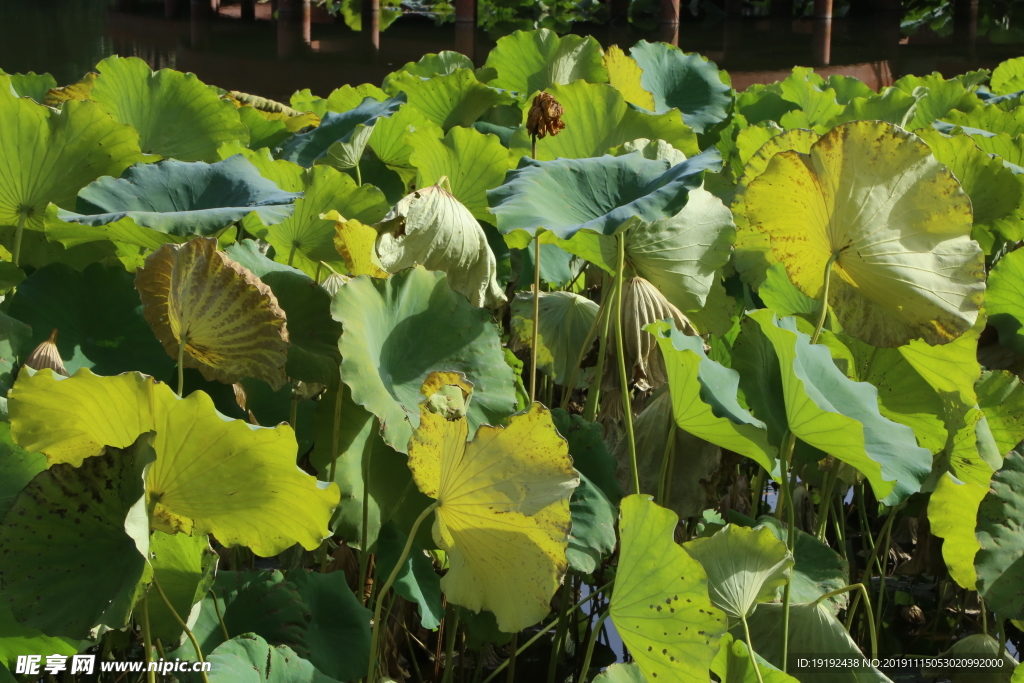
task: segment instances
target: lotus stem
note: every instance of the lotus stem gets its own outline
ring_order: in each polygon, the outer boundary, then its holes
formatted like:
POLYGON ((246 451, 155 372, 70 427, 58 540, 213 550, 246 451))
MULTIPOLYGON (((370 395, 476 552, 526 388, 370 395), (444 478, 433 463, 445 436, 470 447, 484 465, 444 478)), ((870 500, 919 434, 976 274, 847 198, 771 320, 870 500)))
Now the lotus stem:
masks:
POLYGON ((741 617, 744 630, 748 652, 758 681, 758 683, 764 683, 764 682, 756 657, 755 651, 753 647, 750 633, 745 613, 741 617))
POLYGON ((19 215, 19 221, 16 230, 12 253, 12 258, 14 265, 20 267, 20 258, 22 241, 25 225, 28 217, 24 210, 22 210, 19 215))
POLYGON ((839 252, 831 254, 826 264, 824 274, 824 281, 820 316, 810 343, 815 344, 818 340, 827 317, 828 309, 828 299, 830 279, 833 264, 839 256, 839 252))
POLYGON ((329 470, 329 482, 335 482, 337 460, 339 456, 338 449, 340 441, 340 432, 341 410, 343 399, 343 394, 344 388, 339 375, 334 414, 333 419, 332 441, 331 450, 332 459, 329 470))
POLYGON ((411 527, 406 543, 391 573, 378 593, 376 599, 374 611, 374 619, 372 628, 367 683, 375 683, 376 677, 377 651, 381 628, 380 617, 384 597, 393 584, 408 557, 417 532, 423 521, 438 508, 440 502, 436 501, 421 512, 411 527))
POLYGON ((516 661, 518 653, 518 632, 512 635, 509 645, 510 655, 507 660, 508 668, 506 679, 507 683, 514 683, 515 679, 515 675, 516 661))
POLYGON ((177 394, 179 398, 183 396, 184 378, 184 365, 183 365, 185 350, 188 340, 187 334, 179 340, 179 344, 177 364, 178 376, 178 387, 177 394))
MULTIPOLYGON (((168 609, 178 624, 183 630, 193 646, 195 650, 199 663, 203 663, 204 659, 198 642, 194 635, 185 622, 176 611, 160 585, 155 575, 153 577, 153 584, 168 609)), ((202 678, 205 683, 209 683, 207 675, 205 671, 201 669, 202 678)))
POLYGON ((207 591, 213 598, 214 609, 223 635, 226 641, 231 639, 221 612, 217 596, 212 587, 207 591))
POLYGON ((602 630, 604 622, 610 614, 610 610, 605 610, 598 619, 591 633, 587 648, 581 668, 578 683, 585 683, 588 674, 597 637, 602 630))
POLYGON ((294 241, 290 249, 289 254, 287 261, 287 266, 293 266, 294 257, 296 253, 297 249, 297 245, 294 241))
MULTIPOLYGON (((872 659, 876 659, 878 655, 877 646, 877 636, 874 624, 870 617, 871 613, 871 604, 869 595, 865 586, 862 582, 837 589, 818 597, 812 604, 817 605, 829 598, 851 591, 859 591, 854 601, 849 608, 847 617, 848 623, 852 623, 852 617, 857 605, 857 599, 863 597, 868 618, 871 647, 871 655, 872 659)), ((846 629, 849 630, 849 624, 846 629)))
POLYGON ((985 602, 983 598, 979 595, 980 616, 982 631, 983 635, 988 636, 987 613, 985 602))
POLYGON ((668 479, 675 453, 675 438, 677 426, 674 419, 670 426, 669 432, 664 451, 660 469, 657 496, 657 503, 665 508, 667 501, 668 493, 670 486, 668 479))
POLYGON ((1006 639, 1005 620, 997 615, 995 617, 998 639, 998 653, 1001 658, 1006 648, 1006 639))
POLYGON ((454 672, 453 658, 454 656, 454 648, 459 622, 460 613, 457 607, 451 603, 448 603, 448 607, 449 613, 446 617, 446 621, 450 618, 451 622, 447 627, 444 665, 445 667, 442 679, 442 683, 450 683, 454 672))
POLYGON ((299 399, 297 388, 294 381, 291 386, 291 394, 289 419, 289 423, 293 430, 297 430, 297 415, 299 399))
POLYGON ((363 469, 362 526, 360 544, 360 569, 358 590, 360 591, 360 603, 365 604, 369 597, 365 595, 365 583, 367 579, 367 570, 369 559, 368 521, 369 515, 369 500, 371 460, 373 451, 372 441, 369 441, 364 448, 363 469))
POLYGON ((584 410, 584 419, 590 422, 595 421, 599 403, 607 352, 607 344, 609 333, 609 329, 613 308, 611 304, 614 293, 614 283, 612 292, 606 292, 602 285, 602 307, 606 307, 606 311, 602 319, 597 363, 594 376, 589 387, 584 410))
POLYGON ((879 590, 878 602, 875 606, 875 626, 876 630, 881 628, 883 607, 885 597, 886 585, 887 564, 891 534, 891 530, 896 514, 902 506, 902 503, 893 507, 880 535, 880 539, 881 543, 876 544, 876 552, 881 550, 881 554, 879 558, 880 563, 879 590))
POLYGON ((622 328, 622 306, 625 248, 625 234, 620 234, 617 239, 618 254, 615 291, 616 299, 615 329, 616 351, 619 370, 620 384, 624 414, 624 424, 627 438, 633 487, 636 494, 641 493, 638 471, 635 438, 633 425, 630 392, 625 362, 623 333, 622 328))
MULTIPOLYGON (((791 461, 795 445, 796 435, 790 430, 786 435, 781 453, 781 482, 784 499, 783 503, 786 509, 787 519, 787 550, 795 556, 795 544, 797 531, 795 519, 796 515, 792 494, 792 483, 789 476, 791 461)), ((782 671, 786 674, 788 655, 788 642, 790 619, 790 609, 792 581, 788 581, 785 585, 783 595, 783 631, 782 654, 782 671)))
POLYGON ((149 618, 148 607, 148 599, 145 595, 141 601, 142 620, 141 624, 144 648, 144 660, 146 664, 147 672, 147 683, 156 683, 156 672, 149 666, 152 661, 152 641, 149 618))
POLYGON ((362 178, 360 164, 357 162, 355 166, 356 181, 358 186, 362 186, 363 183, 362 178))
POLYGON ((764 481, 766 473, 765 469, 757 464, 757 469, 751 491, 751 507, 755 519, 760 516, 761 503, 763 498, 764 486, 764 481))
POLYGON ((533 318, 531 348, 530 356, 531 360, 529 394, 530 403, 535 402, 536 392, 537 366, 539 330, 539 308, 541 252, 540 233, 538 232, 534 239, 535 250, 534 257, 533 307, 533 318))
POLYGON ((836 479, 835 472, 838 464, 833 462, 831 467, 825 474, 822 489, 820 493, 821 499, 819 502, 816 536, 820 542, 825 542, 825 531, 831 507, 831 500, 836 479))
POLYGON ((557 668, 562 641, 565 637, 568 626, 568 618, 567 614, 569 593, 572 583, 570 577, 566 577, 561 588, 559 600, 559 609, 556 634, 552 646, 552 650, 549 662, 547 678, 547 683, 555 683, 557 668))

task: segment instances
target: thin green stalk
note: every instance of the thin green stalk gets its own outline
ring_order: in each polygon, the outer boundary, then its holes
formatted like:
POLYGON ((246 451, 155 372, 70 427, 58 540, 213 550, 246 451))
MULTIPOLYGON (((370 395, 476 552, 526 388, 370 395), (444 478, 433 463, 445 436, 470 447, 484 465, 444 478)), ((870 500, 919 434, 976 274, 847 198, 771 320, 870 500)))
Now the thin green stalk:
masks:
POLYGON ((213 598, 214 609, 224 637, 225 641, 227 641, 231 639, 221 612, 217 596, 212 587, 207 591, 213 598))
POLYGON ((633 489, 636 494, 641 494, 638 470, 635 438, 633 424, 630 392, 624 354, 624 343, 622 327, 622 306, 625 248, 625 234, 620 234, 617 238, 618 255, 617 260, 616 289, 615 338, 620 384, 624 415, 624 423, 630 460, 633 489))
POLYGON ((287 266, 293 266, 294 257, 297 250, 297 245, 294 241, 290 249, 289 254, 287 261, 287 266))
POLYGON ((597 334, 601 322, 604 318, 610 308, 607 304, 607 301, 603 296, 597 314, 577 357, 575 365, 568 382, 565 386, 565 391, 560 406, 564 410, 566 410, 574 388, 575 388, 575 382, 582 364, 597 334))
MULTIPOLYGON (((601 327, 597 364, 587 395, 584 412, 584 419, 589 422, 595 422, 599 405, 601 389, 607 354, 607 346, 609 334, 609 330, 613 309, 611 303, 615 294, 613 285, 612 290, 608 295, 608 306, 601 327)), ((602 301, 604 301, 604 292, 602 292, 602 301)))
POLYGON ((985 602, 983 598, 979 595, 978 599, 979 601, 982 632, 984 636, 988 636, 987 612, 985 602))
POLYGON ((155 671, 151 669, 149 665, 152 660, 152 639, 150 627, 148 607, 148 599, 144 596, 141 601, 142 623, 141 622, 144 648, 144 660, 146 664, 147 672, 147 683, 156 683, 156 675, 155 671))
MULTIPOLYGON (((868 616, 870 638, 871 644, 871 658, 875 660, 878 656, 877 633, 873 622, 870 617, 871 613, 871 604, 869 595, 866 588, 863 583, 856 583, 827 593, 817 598, 813 604, 815 605, 819 604, 825 600, 850 591, 859 590, 856 598, 863 597, 865 604, 865 609, 868 616)), ((848 611, 847 620, 847 631, 852 623, 853 615, 857 605, 857 601, 855 598, 848 611)))
POLYGON ((825 478, 822 489, 820 493, 821 498, 819 502, 818 511, 818 524, 816 535, 819 541, 825 543, 825 532, 830 512, 832 495, 836 479, 835 472, 838 463, 832 463, 832 467, 825 473, 825 478))
POLYGON ((555 679, 562 646, 562 642, 566 634, 568 627, 568 619, 567 615, 569 594, 572 584, 571 578, 567 576, 560 591, 559 601, 558 624, 555 637, 553 641, 547 676, 547 683, 555 683, 555 679))
POLYGON ((298 398, 298 393, 293 382, 292 386, 290 406, 289 423, 293 430, 297 430, 297 415, 299 399, 298 398))
POLYGON ((845 522, 843 512, 843 505, 840 497, 833 497, 833 504, 836 509, 833 516, 833 521, 834 529, 842 558, 848 563, 849 560, 847 555, 845 531, 845 522))
POLYGON ((880 535, 881 544, 876 544, 876 552, 881 548, 880 560, 879 593, 878 601, 875 607, 875 618, 876 628, 881 628, 883 607, 886 591, 886 583, 887 565, 892 525, 896 515, 902 504, 893 507, 880 535))
POLYGON ((751 508, 755 519, 760 516, 761 505, 763 498, 766 470, 757 464, 757 471, 752 485, 751 496, 751 508))
POLYGON ((24 211, 21 211, 19 215, 19 220, 16 230, 12 252, 12 260, 15 266, 20 266, 20 259, 22 240, 25 226, 28 216, 24 211))
MULTIPOLYGON (((517 656, 523 652, 557 625, 558 619, 556 618, 543 627, 529 640, 516 650, 517 656)), ((572 615, 582 606, 611 586, 615 582, 612 581, 594 590, 587 596, 582 599, 569 609, 568 614, 572 615)), ((505 659, 482 683, 489 683, 502 671, 508 666, 509 661, 505 659)))
POLYGON ((178 386, 177 395, 181 398, 183 394, 184 378, 184 367, 183 362, 184 360, 185 348, 188 342, 187 334, 179 340, 179 346, 177 362, 178 378, 178 386))
MULTIPOLYGON (((792 484, 789 476, 790 462, 795 446, 796 435, 789 431, 786 436, 781 453, 781 486, 783 494, 783 503, 786 509, 787 519, 787 547, 790 553, 795 554, 795 544, 797 533, 795 519, 795 506, 792 495, 792 484)), ((791 590, 792 582, 785 583, 783 595, 783 619, 782 630, 783 634, 782 651, 782 671, 786 673, 788 656, 788 642, 790 619, 791 590)))
POLYGON ((516 661, 518 653, 518 633, 513 633, 509 645, 510 655, 507 660, 508 666, 506 679, 507 683, 514 683, 515 679, 515 675, 516 661))
MULTIPOLYGON (((868 550, 870 551, 869 558, 875 557, 875 546, 874 539, 870 532, 870 526, 868 521, 864 498, 864 483, 859 483, 855 489, 855 504, 857 505, 861 528, 861 533, 868 550)), ((873 558, 868 560, 864 571, 865 575, 871 571, 871 563, 876 562, 873 558)), ((881 571, 881 566, 876 564, 877 568, 881 571)))
POLYGON ((365 584, 367 577, 367 569, 369 561, 369 542, 368 538, 369 506, 370 477, 373 448, 373 440, 369 439, 364 446, 366 450, 363 460, 363 479, 362 522, 359 560, 360 564, 359 585, 361 604, 369 604, 368 599, 365 595, 365 584))
POLYGON ((587 680, 587 676, 592 658, 593 652, 598 635, 602 630, 604 622, 610 614, 610 610, 607 610, 602 613, 594 627, 590 637, 578 679, 578 683, 583 683, 587 680))
MULTIPOLYGON (((153 585, 162 599, 175 620, 182 629, 194 647, 199 664, 204 663, 203 654, 196 638, 185 622, 180 616, 162 589, 155 575, 153 576, 153 585)), ((204 682, 209 683, 207 675, 205 671, 201 669, 201 675, 204 682)))
POLYGON ((534 403, 536 395, 536 387, 539 329, 539 311, 540 277, 541 249, 539 230, 534 239, 534 265, 532 333, 530 359, 531 359, 529 394, 530 402, 534 403))
POLYGON ((340 433, 341 409, 343 401, 343 397, 342 393, 344 389, 339 376, 335 400, 335 408, 333 418, 332 441, 331 453, 332 457, 329 473, 329 482, 335 482, 337 460, 339 456, 338 449, 340 441, 340 433))
POLYGON ((363 184, 360 165, 358 162, 355 165, 356 181, 358 186, 361 186, 363 184))
POLYGON ((997 615, 995 616, 998 638, 998 653, 1001 658, 1006 649, 1006 639, 1005 620, 997 615))
POLYGON ((674 421, 670 424, 670 428, 664 451, 660 469, 657 496, 657 504, 666 507, 666 499, 669 488, 668 476, 675 453, 675 437, 677 425, 674 421))
POLYGON ((811 340, 811 344, 816 343, 826 320, 828 311, 828 298, 830 279, 833 265, 840 253, 833 253, 827 261, 825 268, 821 312, 815 331, 811 340))
POLYGON ((741 615, 741 619, 744 629, 747 648, 749 652, 751 662, 753 666, 757 679, 759 683, 764 683, 763 679, 752 644, 752 641, 748 625, 745 614, 741 615))
POLYGON ((374 611, 374 619, 371 634, 370 661, 367 679, 367 683, 375 683, 376 677, 377 652, 381 626, 380 619, 383 599, 394 582, 408 557, 415 537, 419 527, 426 518, 435 511, 440 503, 436 501, 421 512, 410 529, 406 543, 390 575, 377 595, 374 611))
POLYGON ((450 618, 451 622, 447 627, 444 666, 445 667, 443 676, 442 683, 450 683, 455 669, 453 664, 454 652, 454 647, 459 623, 460 611, 453 603, 448 604, 449 613, 446 617, 446 620, 450 618))

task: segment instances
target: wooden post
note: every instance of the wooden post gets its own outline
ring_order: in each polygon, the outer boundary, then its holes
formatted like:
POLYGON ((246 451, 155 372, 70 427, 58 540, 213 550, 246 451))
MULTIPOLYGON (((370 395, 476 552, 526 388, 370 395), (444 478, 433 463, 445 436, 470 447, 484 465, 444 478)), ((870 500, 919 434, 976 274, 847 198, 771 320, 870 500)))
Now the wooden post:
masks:
POLYGON ((826 19, 831 20, 833 12, 833 4, 832 0, 814 0, 814 19, 826 19))
POLYGON ((814 22, 813 31, 813 52, 816 66, 826 66, 830 64, 831 53, 831 38, 832 18, 819 19, 814 22))
POLYGON ((457 22, 455 26, 455 50, 460 53, 470 58, 476 64, 475 51, 475 38, 476 28, 475 24, 457 22))
POLYGON ((255 0, 240 0, 240 18, 244 21, 255 21, 255 0))
POLYGON ((278 0, 278 57, 282 59, 291 58, 309 46, 311 39, 311 17, 310 0, 278 0))
MULTIPOLYGON (((667 26, 678 25, 680 16, 680 0, 662 0, 661 5, 661 26, 667 26)), ((678 35, 676 39, 678 42, 678 35)))
POLYGON ((455 4, 456 24, 470 24, 475 25, 477 21, 477 5, 476 0, 456 0, 455 4))
POLYGON ((372 51, 374 58, 380 46, 379 31, 380 33, 380 0, 362 0, 361 30, 365 37, 367 45, 372 51))
POLYGON ((190 37, 192 49, 204 50, 209 44, 211 12, 210 4, 209 0, 191 0, 190 5, 190 37))

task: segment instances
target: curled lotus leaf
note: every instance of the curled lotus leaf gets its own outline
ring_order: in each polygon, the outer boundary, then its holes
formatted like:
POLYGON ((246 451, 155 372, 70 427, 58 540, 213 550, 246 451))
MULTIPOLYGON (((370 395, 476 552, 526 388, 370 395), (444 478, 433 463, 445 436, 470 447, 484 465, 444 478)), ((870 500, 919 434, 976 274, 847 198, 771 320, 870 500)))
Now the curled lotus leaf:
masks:
POLYGON ((440 584, 449 601, 475 612, 486 610, 494 613, 499 629, 512 634, 540 621, 550 610, 550 602, 567 569, 566 551, 571 523, 569 499, 580 480, 570 461, 566 440, 559 435, 546 408, 535 402, 526 413, 513 416, 506 427, 481 426, 471 442, 467 443, 469 425, 466 419, 449 420, 422 404, 419 427, 409 444, 409 466, 419 490, 438 501, 432 537, 448 553, 449 569, 440 584))
MULTIPOLYGON (((538 368, 550 375, 558 384, 567 385, 583 346, 588 340, 592 346, 595 336, 589 334, 598 315, 598 304, 583 296, 570 292, 541 292, 539 304, 538 352, 537 356, 538 368)), ((528 347, 532 342, 533 319, 532 294, 526 292, 518 294, 512 305, 512 331, 514 347, 528 347)), ((577 373, 575 385, 582 384, 582 375, 577 373)))
POLYGON ((744 194, 746 218, 755 229, 770 237, 772 253, 785 267, 792 282, 807 296, 821 300, 827 277, 831 278, 828 302, 845 331, 873 345, 897 347, 919 337, 931 344, 947 344, 974 325, 985 293, 983 251, 970 237, 972 215, 970 202, 956 178, 932 154, 922 139, 883 122, 860 121, 837 126, 812 145, 807 155, 791 150, 774 155, 763 173, 751 182, 744 194))
POLYGON ((181 245, 167 244, 148 257, 145 266, 136 274, 136 285, 143 303, 143 314, 171 357, 181 358, 185 366, 199 369, 206 379, 232 384, 246 377, 261 379, 277 389, 286 381, 285 368, 288 340, 284 313, 270 289, 248 270, 219 251, 215 239, 199 237, 181 245))
POLYGON ((507 300, 496 278, 497 269, 496 260, 483 230, 472 213, 444 187, 443 178, 437 184, 416 190, 403 198, 378 226, 379 235, 376 241, 376 252, 385 271, 393 272, 418 265, 447 273, 450 288, 465 295, 472 305, 481 308, 496 308, 507 300))

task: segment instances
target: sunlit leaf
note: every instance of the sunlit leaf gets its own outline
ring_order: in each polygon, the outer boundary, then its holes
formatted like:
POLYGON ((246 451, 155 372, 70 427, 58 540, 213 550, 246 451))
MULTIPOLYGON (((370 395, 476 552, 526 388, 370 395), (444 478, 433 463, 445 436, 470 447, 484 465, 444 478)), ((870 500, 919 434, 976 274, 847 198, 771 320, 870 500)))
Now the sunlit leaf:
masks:
POLYGON ((308 168, 319 162, 324 163, 331 148, 337 143, 348 143, 357 132, 358 126, 371 127, 377 119, 391 116, 405 101, 403 97, 394 98, 379 102, 369 96, 356 107, 343 113, 332 111, 325 113, 319 126, 308 132, 295 135, 284 142, 276 153, 278 157, 308 168))
POLYGON ((741 638, 734 639, 731 634, 726 634, 722 637, 720 650, 711 665, 711 669, 719 678, 722 683, 771 683, 794 683, 798 680, 776 668, 755 652, 756 662, 759 671, 755 671, 750 651, 745 642, 741 638))
POLYGON ((655 111, 655 98, 651 93, 644 89, 641 83, 643 71, 634 58, 626 54, 616 45, 612 45, 604 52, 603 63, 608 73, 609 83, 621 93, 626 101, 651 111, 655 111))
MULTIPOLYGON (((212 548, 206 535, 189 536, 182 534, 171 535, 155 530, 150 537, 150 561, 156 580, 179 616, 189 624, 194 625, 199 615, 198 605, 202 602, 213 581, 219 557, 212 548)), ((148 606, 150 625, 153 635, 168 644, 178 643, 182 638, 184 631, 154 588, 148 606)))
POLYGON ((978 515, 977 539, 981 547, 975 559, 979 593, 989 604, 998 606, 999 614, 1006 618, 1024 619, 1024 492, 1024 447, 1019 446, 1005 457, 1002 468, 993 475, 989 490, 980 504, 978 515))
POLYGON ((496 47, 489 53, 484 68, 493 68, 498 75, 488 83, 493 87, 516 91, 524 97, 557 84, 564 85, 580 79, 594 83, 604 83, 608 81, 608 73, 602 63, 602 53, 600 45, 593 37, 569 34, 561 36, 547 28, 534 31, 518 31, 498 39, 496 47))
MULTIPOLYGON (((260 636, 253 633, 244 633, 218 646, 208 657, 211 667, 208 676, 210 683, 230 683, 242 681, 256 683, 339 683, 335 680, 321 673, 308 661, 297 654, 286 645, 270 645, 260 636)), ((197 677, 189 682, 202 680, 201 679, 197 677)))
POLYGON ((426 79, 407 73, 397 73, 391 82, 392 88, 404 93, 409 103, 434 123, 446 131, 455 126, 469 126, 496 104, 511 102, 511 96, 479 82, 470 69, 458 69, 449 74, 426 79))
POLYGON ((1024 353, 1024 250, 1016 250, 1001 258, 989 275, 986 305, 991 324, 998 330, 1000 343, 1013 349, 1019 353, 1024 353))
POLYGON ((1018 92, 1024 89, 1024 58, 1018 57, 1001 62, 993 71, 989 86, 994 94, 1001 95, 1018 92))

